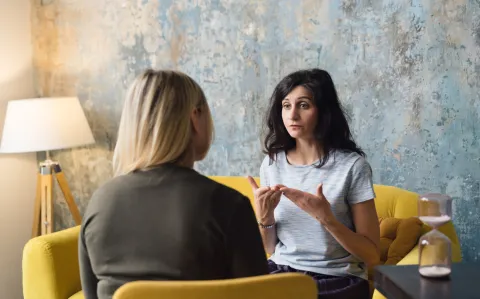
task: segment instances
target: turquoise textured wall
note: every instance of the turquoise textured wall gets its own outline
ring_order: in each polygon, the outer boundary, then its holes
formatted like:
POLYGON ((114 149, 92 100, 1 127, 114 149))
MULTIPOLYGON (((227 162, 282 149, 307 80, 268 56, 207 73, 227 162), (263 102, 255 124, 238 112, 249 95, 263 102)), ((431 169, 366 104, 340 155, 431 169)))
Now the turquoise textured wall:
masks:
MULTIPOLYGON (((446 193, 454 197, 454 216, 466 260, 477 260, 480 256, 480 127, 479 123, 480 105, 480 3, 472 0, 357 0, 265 0, 259 1, 237 0, 122 0, 116 1, 94 0, 35 0, 32 13, 37 92, 41 95, 79 95, 98 142, 94 147, 55 152, 54 156, 61 161, 82 211, 94 189, 111 177, 110 161, 124 94, 127 86, 138 72, 145 67, 176 68, 189 74, 197 80, 205 90, 212 109, 216 127, 216 140, 207 159, 196 167, 206 175, 257 175, 262 157, 259 134, 269 96, 275 84, 287 73, 300 68, 321 67, 331 72, 342 100, 352 117, 352 127, 358 142, 366 151, 373 168, 376 183, 394 185, 418 192, 432 191, 446 193)), ((56 206, 57 228, 73 225, 65 205, 59 199, 56 206)))

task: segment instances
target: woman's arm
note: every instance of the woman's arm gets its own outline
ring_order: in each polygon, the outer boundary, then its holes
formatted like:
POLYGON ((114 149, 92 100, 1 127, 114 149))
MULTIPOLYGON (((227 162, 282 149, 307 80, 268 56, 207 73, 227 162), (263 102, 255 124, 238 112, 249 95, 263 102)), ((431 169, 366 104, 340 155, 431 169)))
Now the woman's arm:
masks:
POLYGON ((324 226, 341 245, 350 253, 365 262, 367 266, 372 267, 379 264, 380 258, 379 250, 380 236, 378 218, 375 207, 374 199, 355 204, 351 206, 356 233, 354 232, 340 222, 334 217, 320 221, 324 226))
MULTIPOLYGON (((247 177, 255 197, 255 211, 258 223, 259 222, 266 227, 275 223, 274 210, 279 203, 281 194, 278 187, 271 187, 265 170, 266 160, 264 160, 260 168, 260 181, 261 187, 258 186, 255 180, 251 177, 247 177)), ((268 255, 272 255, 274 253, 276 245, 278 241, 276 230, 276 225, 272 227, 266 228, 259 227, 265 251, 268 255)))
POLYGON ((298 190, 285 187, 280 189, 284 194, 288 198, 298 206, 309 214, 322 224, 343 247, 353 255, 359 258, 370 267, 379 263, 379 226, 374 201, 370 200, 352 205, 353 222, 355 226, 356 233, 337 220, 331 209, 330 204, 323 194, 323 188, 321 184, 317 188, 317 195, 315 195, 298 190))
POLYGON ((277 241, 276 227, 275 224, 274 209, 278 204, 281 195, 277 188, 271 188, 267 186, 259 187, 253 178, 249 176, 247 178, 252 188, 255 199, 255 211, 258 222, 265 226, 273 225, 273 227, 265 228, 260 227, 260 229, 263 245, 266 252, 270 255, 274 252, 277 241))
MULTIPOLYGON (((272 255, 274 253, 277 242, 276 226, 275 225, 272 227, 268 228, 264 228, 260 227, 260 231, 263 243, 265 250, 268 255, 272 255)), ((272 214, 271 217, 261 220, 263 219, 258 220, 264 225, 269 225, 275 223, 275 219, 273 215, 272 214)))
POLYGON ((84 232, 85 227, 82 227, 81 232, 79 235, 78 249, 79 251, 79 258, 80 276, 82 288, 83 293, 86 299, 97 299, 97 288, 98 280, 96 276, 93 272, 89 256, 86 248, 84 232))

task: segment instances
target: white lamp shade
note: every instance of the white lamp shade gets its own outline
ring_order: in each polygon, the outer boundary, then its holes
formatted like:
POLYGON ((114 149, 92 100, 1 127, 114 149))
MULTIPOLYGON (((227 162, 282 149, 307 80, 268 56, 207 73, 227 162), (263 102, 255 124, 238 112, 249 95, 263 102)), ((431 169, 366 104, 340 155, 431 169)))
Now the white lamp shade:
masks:
POLYGON ((40 98, 8 101, 3 132, 0 148, 0 153, 15 153, 45 151, 68 148, 90 144, 95 142, 90 128, 78 98, 74 97, 60 97, 56 98, 40 98))

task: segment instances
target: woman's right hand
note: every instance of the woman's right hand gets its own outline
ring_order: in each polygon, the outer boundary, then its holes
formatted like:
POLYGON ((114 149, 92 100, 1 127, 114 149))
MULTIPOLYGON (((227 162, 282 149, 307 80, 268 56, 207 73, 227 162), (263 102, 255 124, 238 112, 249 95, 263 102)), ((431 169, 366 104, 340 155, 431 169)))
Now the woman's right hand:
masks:
POLYGON ((284 186, 279 185, 272 187, 259 187, 254 179, 250 175, 247 178, 252 188, 254 194, 255 210, 257 216, 257 220, 264 225, 269 225, 275 223, 274 213, 274 209, 277 207, 281 197, 282 191, 281 193, 280 188, 284 186))

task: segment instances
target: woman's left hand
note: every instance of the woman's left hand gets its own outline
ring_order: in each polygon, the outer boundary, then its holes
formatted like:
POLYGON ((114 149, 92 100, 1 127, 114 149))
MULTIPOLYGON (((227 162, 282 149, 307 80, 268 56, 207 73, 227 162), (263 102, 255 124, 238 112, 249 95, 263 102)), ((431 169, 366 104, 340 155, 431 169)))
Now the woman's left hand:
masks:
POLYGON ((317 188, 317 193, 316 195, 287 187, 283 187, 279 189, 285 196, 303 210, 316 219, 323 225, 330 223, 335 219, 330 204, 323 194, 322 185, 321 183, 317 188))

